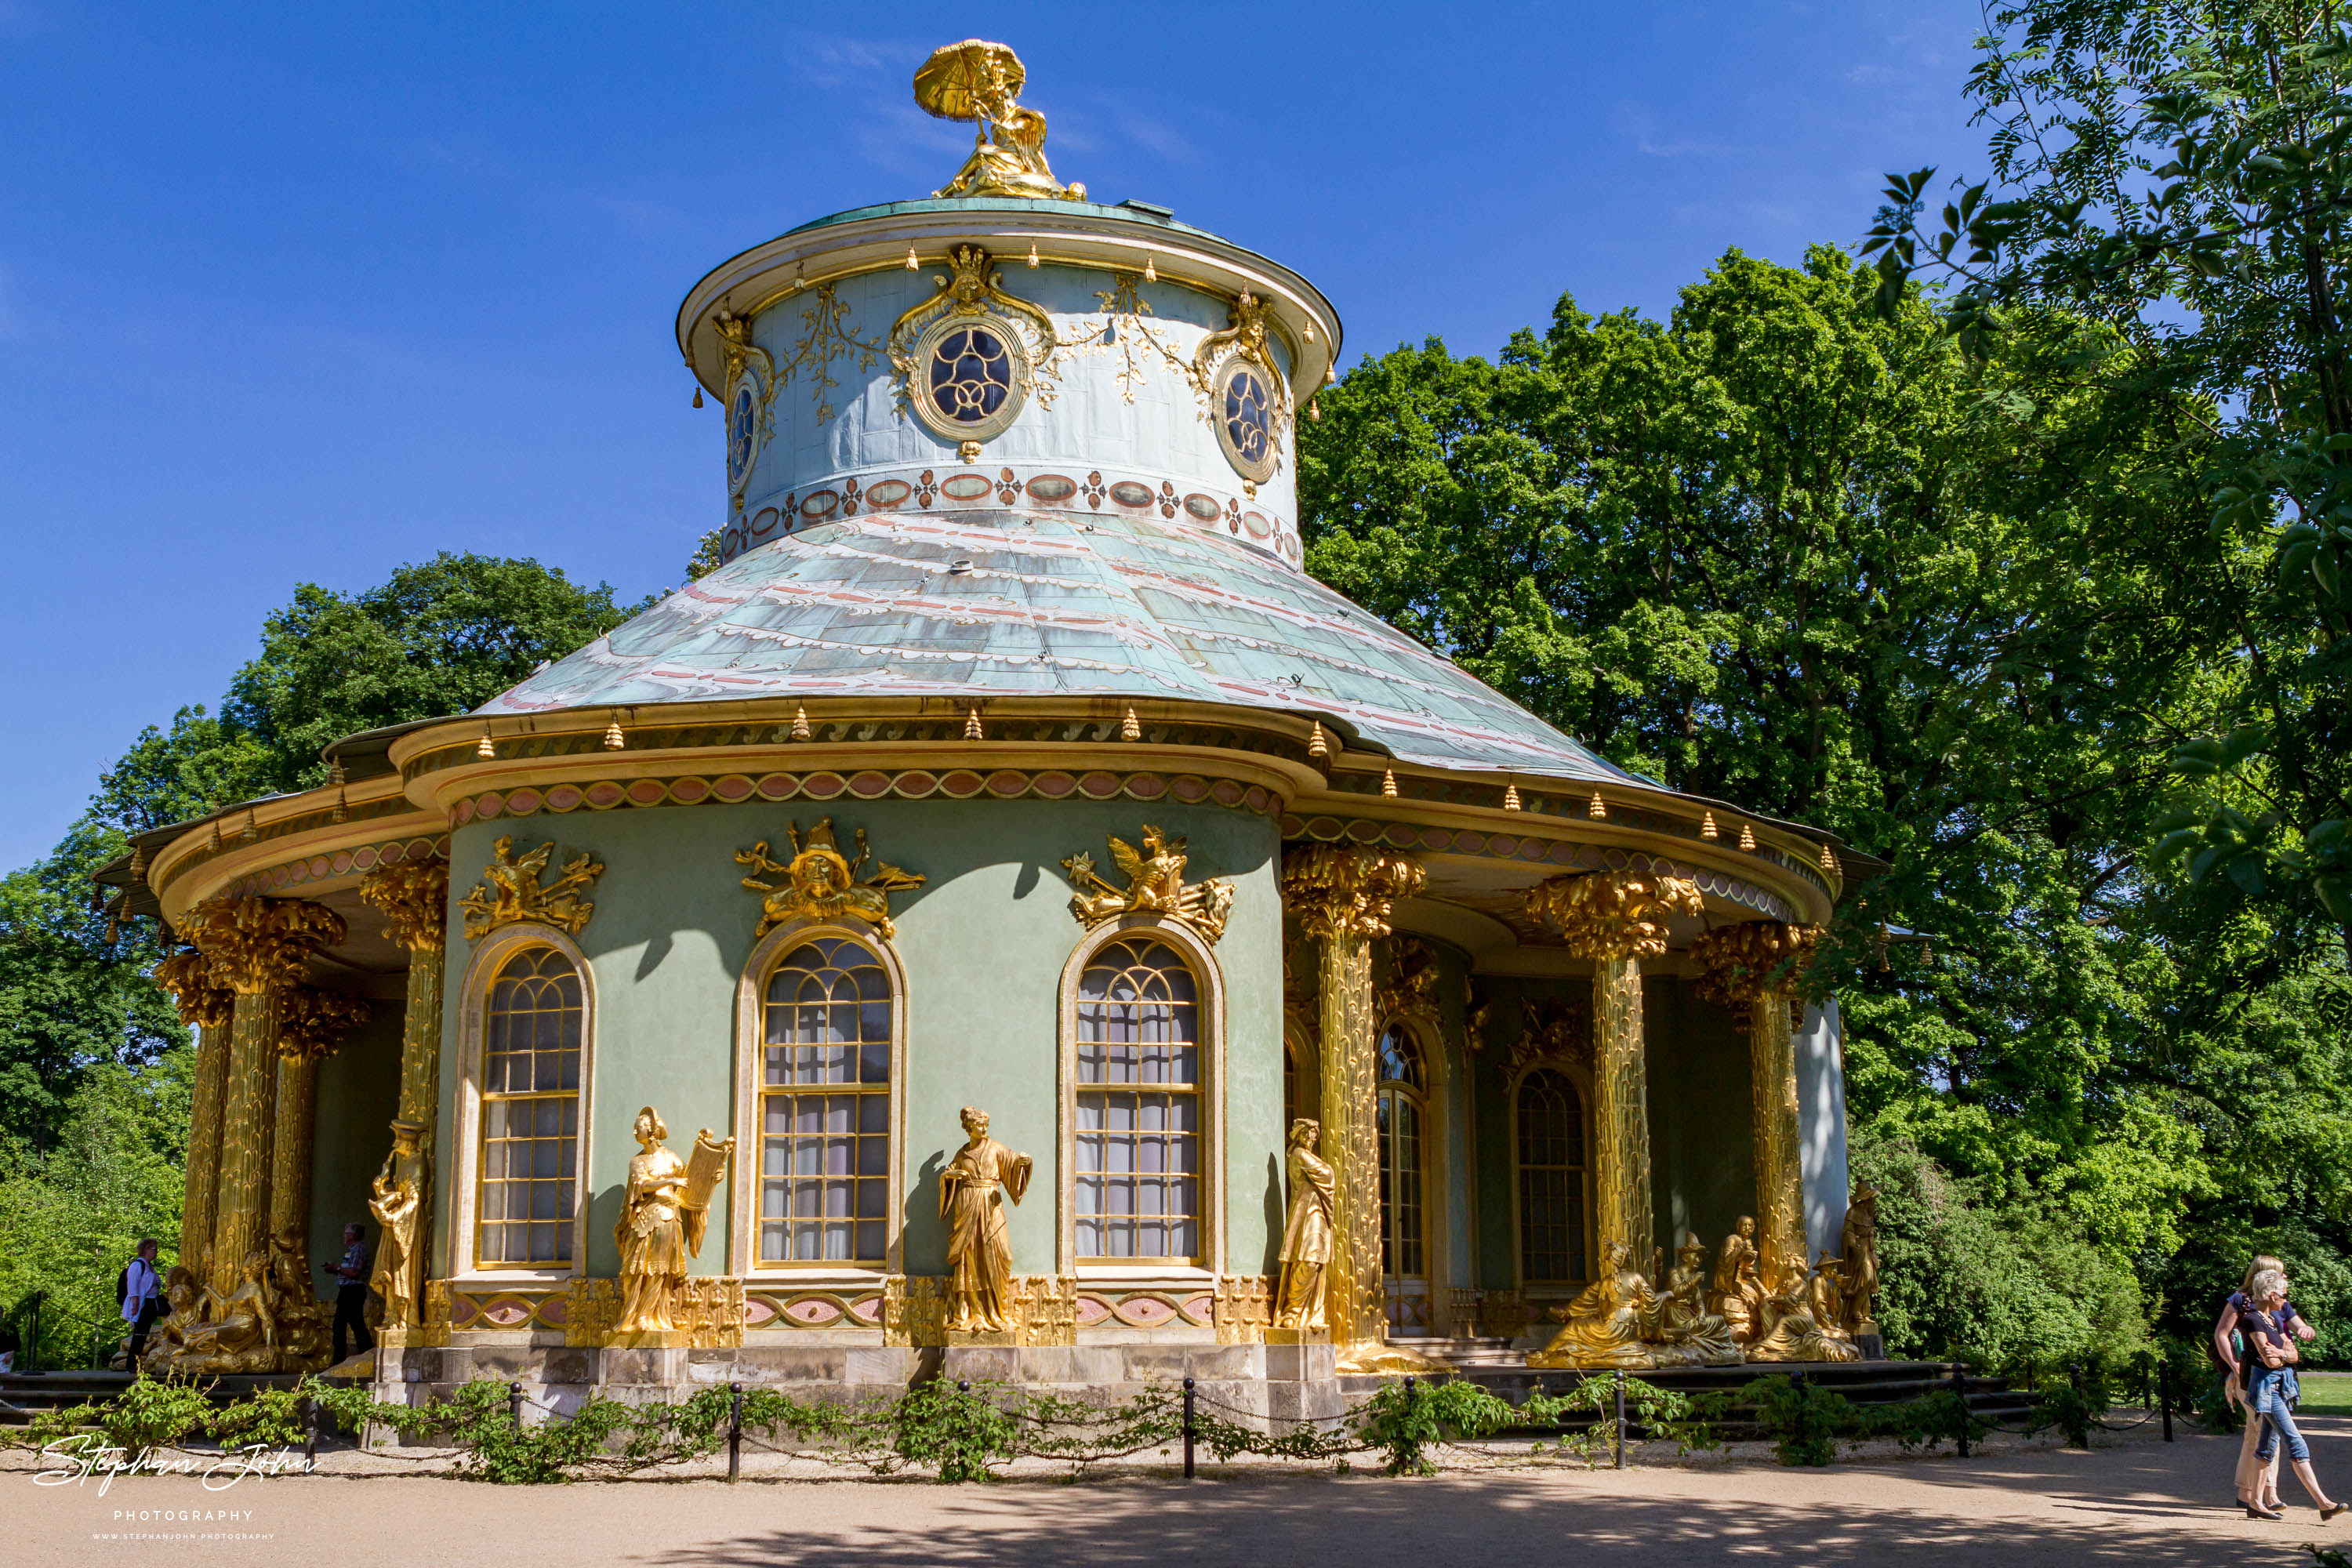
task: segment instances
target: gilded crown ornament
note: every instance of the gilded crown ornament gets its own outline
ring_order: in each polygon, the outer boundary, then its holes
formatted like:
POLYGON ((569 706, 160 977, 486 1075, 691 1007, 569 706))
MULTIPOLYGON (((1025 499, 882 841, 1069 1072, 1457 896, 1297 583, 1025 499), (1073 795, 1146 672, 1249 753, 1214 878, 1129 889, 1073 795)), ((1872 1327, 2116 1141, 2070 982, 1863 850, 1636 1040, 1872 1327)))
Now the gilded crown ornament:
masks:
POLYGON ((301 985, 289 988, 281 1002, 276 1050, 282 1058, 297 1061, 322 1059, 334 1054, 341 1040, 368 1018, 372 1008, 367 999, 344 993, 301 985))
POLYGON ((1082 851, 1061 862, 1076 890, 1069 906, 1074 918, 1086 926, 1130 913, 1155 913, 1190 924, 1212 945, 1222 937, 1235 892, 1230 883, 1213 879, 1189 885, 1183 880, 1188 838, 1164 836, 1158 827, 1147 825, 1141 828, 1141 852, 1115 836, 1108 839, 1117 868, 1128 878, 1128 887, 1118 888, 1097 874, 1091 854, 1082 851))
POLYGON ((494 858, 482 872, 482 881, 461 901, 467 939, 473 942, 507 925, 529 922, 552 926, 576 937, 591 919, 595 905, 584 897, 604 868, 584 853, 567 862, 552 882, 541 882, 556 847, 551 841, 517 858, 512 852, 513 837, 509 835, 499 837, 493 845, 494 858))
POLYGON ((190 910, 183 919, 182 932, 205 957, 215 986, 225 984, 238 994, 257 994, 296 984, 302 977, 312 952, 341 942, 346 933, 345 921, 326 906, 304 900, 247 897, 216 899, 190 910))
POLYGON ((1425 868, 1410 856, 1364 847, 1315 844, 1293 849, 1285 858, 1281 876, 1284 902, 1297 914, 1307 936, 1318 939, 1339 934, 1380 937, 1389 935, 1394 901, 1419 892, 1426 879, 1425 868))
POLYGON ((361 899, 385 914, 385 939, 415 952, 439 949, 446 938, 448 868, 445 860, 411 860, 376 868, 360 883, 361 899))
POLYGON ((1746 1016, 1760 995, 1793 992, 1797 979, 1821 941, 1820 929, 1772 921, 1749 921, 1717 928, 1694 938, 1690 956, 1700 971, 1696 985, 1701 996, 1734 1011, 1745 1027, 1746 1016))
POLYGON ((974 150, 955 177, 932 195, 939 198, 991 195, 1085 201, 1084 184, 1064 184, 1055 178, 1043 150, 1047 132, 1045 116, 1016 102, 1025 79, 1025 68, 1009 46, 972 39, 939 47, 917 72, 912 82, 916 103, 935 117, 977 123, 974 150))
POLYGON ((1669 915, 1698 916, 1702 907, 1698 888, 1692 880, 1672 877, 1594 873, 1553 878, 1525 892, 1525 910, 1530 920, 1559 929, 1572 952, 1593 959, 1654 958, 1666 952, 1669 915))
POLYGON ((736 862, 757 872, 741 879, 743 889, 766 894, 755 941, 777 927, 795 919, 829 920, 849 915, 868 923, 886 942, 896 937, 888 903, 889 894, 922 888, 928 879, 877 859, 871 875, 860 875, 871 856, 863 828, 855 831, 856 858, 845 858, 837 848, 830 816, 819 819, 803 844, 796 823, 787 825, 792 857, 782 863, 771 858, 767 840, 735 854, 736 862), (761 875, 782 879, 778 881, 761 881, 761 875))

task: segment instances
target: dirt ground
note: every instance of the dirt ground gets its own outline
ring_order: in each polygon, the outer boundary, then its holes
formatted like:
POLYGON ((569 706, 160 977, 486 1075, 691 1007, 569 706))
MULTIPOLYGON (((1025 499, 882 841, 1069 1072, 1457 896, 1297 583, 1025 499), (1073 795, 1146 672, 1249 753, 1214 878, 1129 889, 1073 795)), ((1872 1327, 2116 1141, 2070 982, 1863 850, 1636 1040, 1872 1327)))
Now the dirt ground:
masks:
MULTIPOLYGON (((2151 1426, 2086 1453, 2006 1442, 1975 1458, 1874 1458, 1816 1470, 1785 1468, 1751 1454, 1614 1470, 1469 1468, 1423 1480, 1240 1470, 1187 1484, 1159 1471, 950 1488, 921 1480, 703 1479, 499 1489, 436 1476, 331 1474, 246 1479, 211 1492, 194 1476, 150 1476, 40 1487, 29 1455, 0 1465, 0 1490, 12 1490, 0 1562, 32 1564, 169 1561, 176 1568, 309 1560, 347 1568, 526 1568, 534 1564, 992 1563, 1126 1565, 1348 1563, 1352 1568, 1536 1563, 1712 1563, 1748 1556, 1786 1563, 1874 1563, 2280 1564, 2308 1563, 2305 1542, 2352 1550, 2352 1514, 2325 1528, 2292 1482, 2286 1523, 2248 1521, 2230 1500, 2236 1439, 2182 1435, 2168 1447, 2151 1426)), ((2352 1418, 2315 1415, 2305 1423, 2322 1478, 2352 1495, 2352 1418)))

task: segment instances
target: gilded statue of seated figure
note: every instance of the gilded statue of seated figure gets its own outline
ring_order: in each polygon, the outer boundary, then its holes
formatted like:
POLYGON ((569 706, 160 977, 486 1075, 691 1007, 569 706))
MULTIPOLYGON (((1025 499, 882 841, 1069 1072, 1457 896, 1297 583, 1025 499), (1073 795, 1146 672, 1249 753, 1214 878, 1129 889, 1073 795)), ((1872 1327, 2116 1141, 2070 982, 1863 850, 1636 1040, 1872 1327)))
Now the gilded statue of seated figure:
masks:
POLYGON ((1657 1363, 1648 1341, 1663 1324, 1662 1300, 1646 1279, 1630 1266, 1630 1248, 1621 1240, 1608 1243, 1601 1274, 1564 1309, 1553 1310, 1565 1320, 1549 1344, 1528 1357, 1528 1366, 1646 1369, 1657 1363))
POLYGON ((1790 1273, 1765 1300, 1756 1335, 1747 1347, 1748 1360, 1776 1362, 1853 1362, 1860 1359, 1860 1350, 1831 1314, 1823 1311, 1819 1298, 1834 1290, 1834 1281, 1810 1269, 1790 1273))
POLYGON ((1663 1336, 1668 1345, 1654 1353, 1660 1365, 1675 1362, 1703 1365, 1738 1365, 1744 1360, 1725 1316, 1705 1310, 1705 1297, 1709 1280, 1705 1263, 1706 1247, 1695 1234, 1687 1233, 1668 1277, 1668 1291, 1663 1305, 1663 1336))
POLYGON ((268 1283, 269 1258, 266 1250, 255 1249, 245 1258, 242 1282, 226 1298, 207 1287, 196 1300, 193 1288, 188 1290, 190 1313, 184 1318, 180 1298, 173 1298, 173 1328, 165 1338, 174 1346, 169 1368, 183 1373, 268 1373, 278 1369, 276 1300, 268 1283))

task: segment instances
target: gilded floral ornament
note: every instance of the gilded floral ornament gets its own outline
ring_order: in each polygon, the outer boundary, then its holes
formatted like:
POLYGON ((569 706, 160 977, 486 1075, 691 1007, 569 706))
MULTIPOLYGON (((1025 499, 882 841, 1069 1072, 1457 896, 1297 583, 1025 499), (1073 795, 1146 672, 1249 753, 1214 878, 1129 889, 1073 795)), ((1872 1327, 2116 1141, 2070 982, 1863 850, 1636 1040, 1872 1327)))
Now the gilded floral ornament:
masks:
POLYGON ((1141 852, 1115 836, 1108 839, 1117 868, 1129 879, 1127 888, 1118 888, 1097 874, 1091 854, 1082 851, 1061 862, 1076 891, 1068 908, 1082 925, 1091 925, 1129 913, 1151 913, 1183 921, 1195 929, 1213 945, 1223 934, 1235 892, 1230 883, 1213 879, 1189 885, 1183 880, 1188 838, 1164 836, 1158 827, 1147 825, 1141 828, 1141 852))
POLYGON ((182 1024, 212 1027, 226 1027, 232 1020, 236 993, 233 988, 215 978, 210 963, 197 951, 191 947, 162 960, 152 973, 157 984, 173 995, 182 1024))
POLYGON ((1395 900, 1418 893, 1425 880, 1425 869, 1412 857, 1386 850, 1315 843, 1291 850, 1284 858, 1280 882, 1285 903, 1297 916, 1306 935, 1319 940, 1335 935, 1387 936, 1395 900))
POLYGON ((1691 958, 1700 970, 1697 985, 1700 995, 1729 1009, 1744 1022, 1755 1002, 1765 994, 1790 994, 1820 941, 1820 929, 1772 921, 1748 921, 1701 932, 1691 943, 1691 958))
POLYGON ((332 1055, 343 1038, 367 1019, 373 1008, 365 997, 299 984, 288 990, 281 1000, 276 1051, 282 1058, 292 1061, 319 1060, 332 1055))
POLYGON ((374 868, 361 883, 359 892, 363 900, 386 914, 385 939, 414 952, 439 950, 446 942, 448 867, 445 860, 407 860, 374 868))
POLYGON ((183 918, 181 932, 205 955, 215 986, 224 984, 238 994, 257 994, 296 984, 303 975, 311 953, 341 942, 346 934, 345 921, 327 907, 306 900, 246 897, 216 899, 192 910, 183 918))
POLYGON ((916 103, 935 117, 975 122, 979 126, 973 151, 958 174, 933 195, 939 198, 991 195, 1085 201, 1084 184, 1065 185, 1055 179, 1042 150, 1048 132, 1043 113, 1019 106, 1017 97, 1025 81, 1025 69, 1015 53, 1005 45, 973 39, 939 47, 914 76, 913 88, 916 103))
POLYGON ((796 823, 787 824, 792 857, 782 863, 771 858, 767 840, 734 856, 737 863, 781 881, 763 881, 759 875, 745 876, 740 884, 747 889, 766 894, 755 941, 786 921, 800 919, 829 920, 849 915, 868 923, 885 942, 896 937, 888 905, 889 894, 921 888, 928 879, 878 860, 871 876, 861 876, 870 854, 863 828, 855 831, 855 860, 840 854, 829 817, 821 818, 803 842, 796 823))
POLYGON ((1658 957, 1666 952, 1669 916, 1696 917, 1702 910, 1701 898, 1695 881, 1671 877, 1622 875, 1604 872, 1553 878, 1526 891, 1525 910, 1530 920, 1559 929, 1577 956, 1598 960, 1658 957))
POLYGON ((1403 935, 1393 939, 1390 981, 1377 987, 1375 1011, 1382 1024, 1401 1018, 1415 1019, 1435 1025, 1441 1016, 1435 991, 1440 973, 1436 950, 1429 942, 1416 936, 1403 935))
POLYGON ((472 942, 506 925, 527 922, 549 925, 576 937, 591 919, 595 905, 583 896, 604 868, 583 853, 567 863, 552 882, 541 882, 556 847, 551 841, 518 858, 512 853, 513 837, 508 834, 493 843, 494 859, 483 869, 483 880, 461 901, 467 939, 472 942))
POLYGON ((1050 407, 1057 392, 1053 368, 1063 347, 1051 317, 1037 305, 1006 292, 987 250, 976 245, 958 245, 950 254, 949 273, 934 275, 935 296, 900 314, 887 340, 899 410, 911 411, 931 430, 950 441, 984 440, 1008 427, 1033 394, 1041 407, 1050 407))
POLYGON ((1589 1005, 1559 997, 1523 998, 1522 1003, 1523 1032, 1513 1046, 1508 1067, 1510 1074, 1538 1061, 1555 1060, 1590 1067, 1594 1057, 1589 1005))

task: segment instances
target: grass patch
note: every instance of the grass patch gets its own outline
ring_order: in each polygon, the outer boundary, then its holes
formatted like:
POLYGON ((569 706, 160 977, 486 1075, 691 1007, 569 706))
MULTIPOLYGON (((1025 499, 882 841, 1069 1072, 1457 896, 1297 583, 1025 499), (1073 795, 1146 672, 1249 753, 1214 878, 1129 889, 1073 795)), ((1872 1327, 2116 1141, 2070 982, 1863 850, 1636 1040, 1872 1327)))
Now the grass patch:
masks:
POLYGON ((2352 1373, 2306 1373, 2300 1375, 2302 1393, 2301 1406, 2304 1410, 2329 1414, 2352 1414, 2352 1373))

